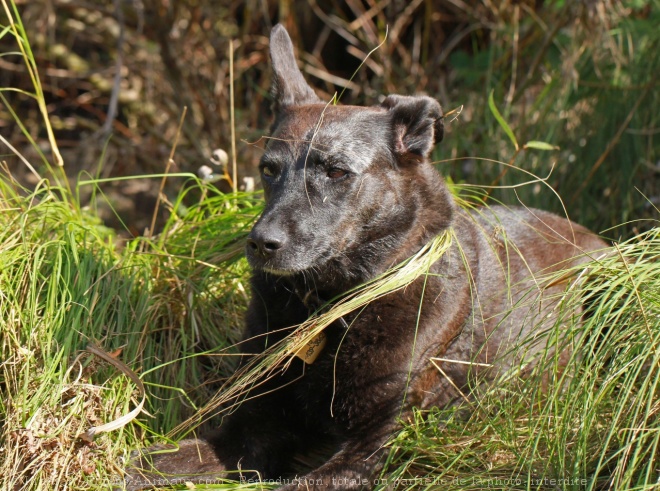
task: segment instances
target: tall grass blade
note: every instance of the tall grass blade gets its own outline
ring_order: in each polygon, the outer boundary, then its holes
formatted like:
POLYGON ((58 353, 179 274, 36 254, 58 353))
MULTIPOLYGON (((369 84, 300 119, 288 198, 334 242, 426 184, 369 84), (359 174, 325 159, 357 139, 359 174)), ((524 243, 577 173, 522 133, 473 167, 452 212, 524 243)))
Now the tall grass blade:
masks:
POLYGON ((512 130, 508 124, 502 116, 495 104, 494 99, 494 88, 490 93, 488 99, 488 104, 491 111, 493 115, 499 124, 511 141, 514 146, 515 150, 518 151, 519 147, 517 140, 512 130))

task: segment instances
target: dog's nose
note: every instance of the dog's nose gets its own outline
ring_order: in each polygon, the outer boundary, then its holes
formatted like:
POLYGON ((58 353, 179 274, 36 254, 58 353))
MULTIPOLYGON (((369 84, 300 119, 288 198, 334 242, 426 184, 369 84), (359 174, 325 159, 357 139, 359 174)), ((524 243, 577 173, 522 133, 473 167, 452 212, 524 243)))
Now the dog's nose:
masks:
POLYGON ((248 237, 247 242, 248 247, 253 251, 266 258, 272 256, 285 245, 286 241, 285 234, 281 231, 277 230, 266 233, 257 230, 253 230, 248 237))

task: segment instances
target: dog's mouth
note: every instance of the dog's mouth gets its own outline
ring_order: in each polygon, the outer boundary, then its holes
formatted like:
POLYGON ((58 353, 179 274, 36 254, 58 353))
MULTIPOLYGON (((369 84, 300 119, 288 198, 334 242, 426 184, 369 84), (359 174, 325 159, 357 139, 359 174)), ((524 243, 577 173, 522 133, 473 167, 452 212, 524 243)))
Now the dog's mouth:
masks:
POLYGON ((328 262, 332 259, 333 255, 328 251, 322 253, 317 249, 315 254, 306 254, 300 255, 292 254, 293 250, 283 254, 284 250, 270 258, 265 258, 248 249, 247 254, 247 258, 249 263, 252 268, 274 276, 287 277, 303 274, 304 276, 308 272, 312 272, 316 275, 321 274, 322 276, 328 262))
POLYGON ((249 262, 253 269, 257 269, 269 274, 283 277, 304 274, 308 271, 314 271, 319 273, 327 261, 316 258, 313 260, 301 261, 303 260, 288 261, 283 258, 264 260, 252 258, 249 262))
POLYGON ((301 271, 291 269, 287 270, 288 269, 279 269, 265 266, 260 268, 264 272, 272 275, 285 277, 286 276, 292 276, 300 272, 301 271))

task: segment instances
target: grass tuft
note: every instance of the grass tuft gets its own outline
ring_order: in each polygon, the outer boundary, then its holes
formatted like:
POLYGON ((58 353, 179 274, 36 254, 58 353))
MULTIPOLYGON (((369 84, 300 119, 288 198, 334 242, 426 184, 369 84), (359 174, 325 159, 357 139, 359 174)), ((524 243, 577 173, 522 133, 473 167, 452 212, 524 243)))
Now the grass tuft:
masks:
POLYGON ((554 339, 559 330, 569 329, 567 339, 571 340, 573 355, 565 371, 558 368, 556 356, 550 354, 540 362, 532 377, 522 379, 513 372, 505 382, 475 389, 477 394, 469 409, 452 407, 423 414, 417 412, 413 421, 404 422, 405 429, 390 442, 391 455, 384 477, 397 489, 437 489, 438 485, 454 490, 489 489, 656 489, 660 462, 658 413, 660 409, 660 261, 660 229, 656 228, 616 247, 614 253, 588 265, 590 278, 579 287, 568 290, 561 303, 563 315, 547 335, 554 339), (582 319, 571 314, 582 301, 589 305, 582 319))
POLYGON ((219 375, 226 374, 231 363, 225 357, 212 355, 234 343, 246 303, 245 286, 246 264, 240 257, 241 243, 260 207, 251 195, 229 198, 207 187, 201 204, 187 209, 183 218, 173 213, 163 234, 155 240, 136 239, 119 248, 112 234, 93 217, 73 208, 44 183, 38 190, 24 196, 8 179, 0 180, 0 360, 0 377, 2 430, 0 467, 7 489, 57 489, 66 485, 79 489, 95 489, 119 473, 120 457, 125 458, 131 450, 169 430, 196 410, 200 403, 210 398, 219 375), (148 389, 147 412, 152 415, 112 433, 101 435, 90 445, 78 437, 92 426, 98 426, 128 413, 135 404, 133 383, 113 368, 83 350, 93 341, 137 371, 148 389))

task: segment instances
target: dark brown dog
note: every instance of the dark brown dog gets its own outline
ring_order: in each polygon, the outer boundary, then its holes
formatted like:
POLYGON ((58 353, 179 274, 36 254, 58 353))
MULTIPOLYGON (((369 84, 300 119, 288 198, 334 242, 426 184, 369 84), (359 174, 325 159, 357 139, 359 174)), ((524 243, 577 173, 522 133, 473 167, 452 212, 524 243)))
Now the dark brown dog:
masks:
POLYGON ((388 96, 381 105, 368 108, 325 104, 305 82, 295 60, 292 45, 286 30, 278 24, 270 35, 276 117, 260 167, 266 202, 265 210, 248 237, 247 256, 254 270, 243 350, 258 354, 307 319, 313 306, 306 299, 332 299, 413 255, 436 236, 451 227, 456 237, 450 250, 432 266, 432 274, 417 280, 406 289, 390 294, 326 328, 327 344, 315 363, 305 366, 297 359, 280 378, 259 389, 263 394, 246 401, 225 419, 217 432, 203 439, 182 441, 178 452, 152 456, 161 481, 152 470, 128 483, 129 490, 169 481, 196 481, 241 468, 245 477, 272 479, 292 477, 294 457, 322 444, 333 449, 325 463, 294 481, 284 481, 283 489, 370 489, 384 454, 383 444, 397 429, 397 418, 406 418, 412 407, 445 406, 469 388, 471 376, 486 364, 495 367, 482 377, 488 378, 533 360, 535 354, 546 347, 544 342, 511 350, 533 331, 551 327, 556 318, 554 310, 565 285, 547 286, 537 276, 587 261, 586 253, 606 246, 586 229, 557 216, 536 210, 492 208, 470 213, 457 208, 444 182, 428 160, 432 147, 443 138, 442 111, 437 101, 428 97, 388 96), (438 357, 470 363, 443 362, 442 374, 429 360, 438 357))

